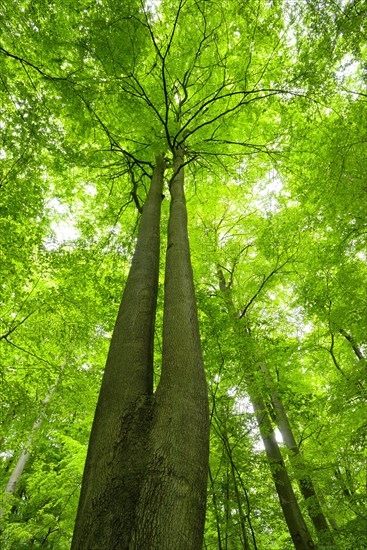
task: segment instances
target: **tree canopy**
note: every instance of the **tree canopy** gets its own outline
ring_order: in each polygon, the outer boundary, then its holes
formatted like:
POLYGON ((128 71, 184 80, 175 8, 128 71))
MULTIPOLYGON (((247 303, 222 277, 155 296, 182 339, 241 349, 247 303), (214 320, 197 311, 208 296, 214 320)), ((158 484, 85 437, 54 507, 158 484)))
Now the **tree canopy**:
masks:
MULTIPOLYGON (((343 550, 366 547, 367 294, 366 156, 367 98, 366 2, 351 0, 292 2, 287 0, 213 1, 209 0, 88 1, 4 0, 0 5, 0 186, 1 294, 0 337, 2 400, 0 469, 4 499, 1 509, 1 542, 3 549, 39 548, 70 549, 88 440, 114 323, 136 243, 138 229, 157 155, 165 156, 166 170, 161 226, 161 249, 167 247, 168 184, 176 174, 172 160, 178 147, 185 147, 185 181, 191 254, 210 409, 210 460, 204 548, 293 549, 276 487, 279 471, 285 471, 314 542, 343 550), (9 481, 23 455, 25 468, 10 490, 9 481), (270 458, 268 444, 280 449, 281 463, 270 458), (321 509, 327 531, 316 520, 321 509)), ((158 385, 161 370, 164 262, 161 258, 154 349, 154 388, 158 385)))

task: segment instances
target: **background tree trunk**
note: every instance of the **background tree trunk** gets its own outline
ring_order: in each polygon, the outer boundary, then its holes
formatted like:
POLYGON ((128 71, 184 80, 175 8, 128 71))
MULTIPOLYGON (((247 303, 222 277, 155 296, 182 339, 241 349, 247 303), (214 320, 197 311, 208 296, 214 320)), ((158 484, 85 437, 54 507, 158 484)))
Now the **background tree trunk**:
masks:
MULTIPOLYGON (((30 456, 30 449, 32 446, 36 432, 41 426, 46 415, 47 405, 54 394, 58 386, 60 379, 60 375, 56 380, 53 386, 49 391, 48 395, 43 400, 39 416, 34 423, 31 432, 31 434, 26 443, 25 447, 17 461, 6 486, 4 498, 6 505, 7 495, 11 495, 15 493, 16 489, 30 456)), ((0 508, 0 518, 3 514, 4 510, 0 508)), ((64 369, 64 366, 61 367, 61 373, 64 369)))
MULTIPOLYGON (((303 550, 315 548, 312 538, 299 506, 285 465, 278 445, 267 409, 260 392, 256 387, 253 377, 250 372, 246 368, 245 375, 250 399, 254 408, 257 422, 271 472, 287 526, 296 549, 303 550)), ((227 285, 221 268, 218 265, 217 272, 220 289, 228 308, 228 311, 233 319, 239 319, 231 296, 231 290, 230 285, 227 285)))
POLYGON ((210 465, 208 470, 209 476, 211 487, 212 497, 215 519, 217 535, 218 550, 223 550, 222 542, 221 527, 220 509, 219 504, 217 500, 216 492, 215 481, 212 475, 210 465))
POLYGON ((272 424, 264 402, 262 398, 254 392, 251 392, 250 396, 254 409, 261 436, 265 449, 266 454, 279 499, 290 534, 296 549, 303 550, 315 548, 312 538, 300 509, 277 442, 272 424))
POLYGON ((346 332, 343 328, 340 328, 339 331, 347 341, 349 341, 355 354, 360 361, 365 361, 365 358, 360 348, 357 343, 351 335, 346 332))
POLYGON ((259 369, 264 373, 266 386, 271 398, 274 413, 275 421, 285 444, 291 453, 290 457, 292 466, 302 494, 305 500, 308 512, 314 526, 320 538, 332 543, 331 533, 326 519, 324 515, 311 477, 305 472, 306 466, 301 452, 293 434, 293 431, 283 404, 275 388, 269 372, 266 366, 262 364, 259 369))

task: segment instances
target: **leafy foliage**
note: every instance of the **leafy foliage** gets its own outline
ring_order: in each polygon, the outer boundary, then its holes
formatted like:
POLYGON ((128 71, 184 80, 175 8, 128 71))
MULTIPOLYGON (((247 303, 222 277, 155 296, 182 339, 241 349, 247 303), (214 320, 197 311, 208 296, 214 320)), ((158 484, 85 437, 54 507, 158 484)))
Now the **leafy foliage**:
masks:
MULTIPOLYGON (((227 549, 248 548, 292 548, 249 399, 249 374, 271 410, 269 390, 257 367, 265 363, 288 416, 304 462, 296 468, 278 434, 279 443, 302 509, 311 527, 296 481, 301 468, 312 480, 326 517, 333 530, 335 549, 363 548, 367 545, 366 522, 366 255, 366 77, 364 2, 222 2, 177 0, 157 2, 56 2, 3 1, 0 10, 0 161, 1 322, 0 337, 3 424, 1 434, 0 474, 4 488, 23 450, 31 453, 14 495, 4 495, 1 540, 4 549, 39 548, 67 549, 70 543, 87 443, 111 331, 134 248, 136 230, 155 156, 163 150, 169 162, 172 147, 185 138, 188 165, 187 189, 192 257, 211 407, 212 435, 205 548, 227 549), (217 276, 220 267, 237 313, 236 325, 230 314, 217 276)), ((160 356, 160 313, 156 329, 156 357, 160 356)), ((169 201, 163 200, 163 241, 169 201)))

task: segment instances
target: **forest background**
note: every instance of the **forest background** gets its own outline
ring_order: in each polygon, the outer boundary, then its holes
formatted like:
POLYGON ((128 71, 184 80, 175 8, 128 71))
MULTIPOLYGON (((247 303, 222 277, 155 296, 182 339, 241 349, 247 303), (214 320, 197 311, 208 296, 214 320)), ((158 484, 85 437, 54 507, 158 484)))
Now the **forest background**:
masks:
MULTIPOLYGON (((191 252, 202 344, 210 400, 211 448, 204 548, 293 549, 274 483, 274 470, 265 444, 276 441, 302 512, 315 541, 324 539, 313 518, 316 505, 321 507, 327 524, 326 545, 344 550, 367 547, 366 389, 366 277, 367 7, 365 1, 275 1, 221 2, 180 0, 156 2, 66 1, 4 1, 0 3, 0 85, 1 327, 0 334, 2 410, 0 474, 3 490, 1 542, 3 549, 40 548, 66 549, 70 546, 88 440, 114 322, 134 250, 140 217, 156 155, 165 151, 170 179, 170 150, 184 137, 186 156, 186 191, 191 252), (315 490, 307 504, 301 481, 315 490)), ((155 387, 160 378, 162 307, 164 265, 162 260, 155 337, 155 387)), ((162 258, 165 250, 170 191, 166 188, 162 205, 162 258)))

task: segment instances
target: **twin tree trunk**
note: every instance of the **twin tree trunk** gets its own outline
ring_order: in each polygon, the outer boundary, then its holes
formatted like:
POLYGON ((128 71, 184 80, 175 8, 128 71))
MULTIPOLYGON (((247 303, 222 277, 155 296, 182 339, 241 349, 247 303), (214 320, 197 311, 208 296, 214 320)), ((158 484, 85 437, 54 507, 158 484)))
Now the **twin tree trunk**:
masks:
POLYGON ((149 193, 143 209, 136 248, 113 334, 90 438, 72 546, 72 550, 100 549, 139 550, 198 550, 202 548, 208 467, 209 423, 207 392, 200 343, 187 229, 187 218, 184 191, 184 151, 179 147, 174 154, 173 176, 170 186, 171 199, 165 279, 162 374, 157 390, 153 394, 153 345, 159 269, 160 215, 165 164, 162 157, 157 158, 149 193))

